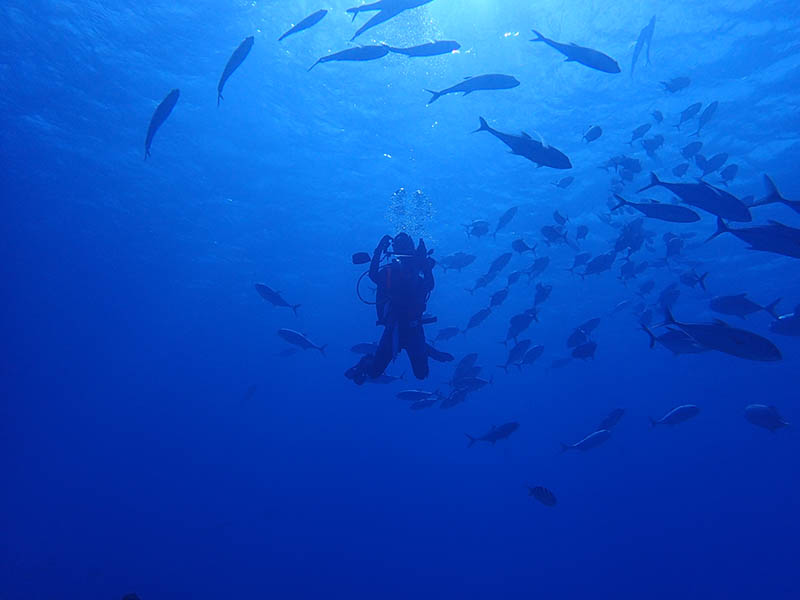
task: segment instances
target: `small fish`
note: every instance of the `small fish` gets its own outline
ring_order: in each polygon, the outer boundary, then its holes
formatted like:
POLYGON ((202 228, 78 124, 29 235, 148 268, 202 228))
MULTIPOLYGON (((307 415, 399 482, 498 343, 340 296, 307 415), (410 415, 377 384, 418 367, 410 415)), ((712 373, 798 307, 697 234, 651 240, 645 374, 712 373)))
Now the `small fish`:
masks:
POLYGON ((705 291, 707 291, 705 284, 705 280, 709 273, 707 272, 700 276, 693 270, 682 273, 679 278, 681 283, 689 287, 694 288, 697 284, 705 291))
POLYGON ((497 441, 508 438, 512 434, 519 428, 519 423, 515 422, 509 422, 498 427, 496 426, 492 426, 491 430, 483 436, 475 437, 465 434, 469 440, 468 448, 470 447, 477 441, 485 441, 494 445, 497 441))
POLYGON ((548 266, 550 261, 549 257, 541 257, 536 259, 532 265, 526 270, 526 273, 529 277, 529 281, 541 275, 546 270, 548 266))
POLYGON ((457 327, 444 327, 446 328, 440 329, 434 341, 436 342, 441 341, 446 341, 451 339, 457 335, 461 330, 457 327))
POLYGON ((687 77, 677 77, 670 80, 660 82, 666 92, 675 93, 684 89, 688 87, 691 83, 691 79, 687 77))
POLYGON ((448 269, 454 269, 460 272, 464 268, 470 265, 476 260, 476 256, 462 252, 457 252, 453 254, 446 256, 439 260, 438 264, 446 271, 448 269))
POLYGON ((326 15, 328 11, 325 9, 321 9, 303 19, 279 37, 278 42, 289 36, 309 28, 321 21, 326 15))
POLYGON ((366 31, 393 18, 407 10, 415 8, 431 2, 433 0, 379 0, 368 4, 363 4, 357 7, 347 9, 347 12, 353 15, 353 21, 360 12, 371 11, 379 11, 377 15, 372 16, 368 21, 357 30, 350 40, 351 42, 357 37, 366 31))
POLYGON ((574 348, 572 352, 572 357, 584 360, 593 359, 595 358, 595 353, 597 348, 597 344, 592 341, 588 341, 574 348))
POLYGON ((610 430, 619 423, 626 410, 619 408, 613 410, 603 419, 598 427, 598 430, 610 430))
POLYGON ((440 405, 440 409, 448 409, 453 407, 465 401, 468 394, 469 390, 463 388, 453 390, 451 394, 442 400, 442 402, 440 405))
POLYGON ((699 116, 699 123, 697 131, 691 135, 695 136, 699 136, 700 132, 705 125, 707 125, 715 113, 719 103, 716 101, 714 101, 704 109, 703 113, 699 116))
POLYGON ((496 292, 491 296, 489 308, 499 307, 504 302, 507 297, 510 289, 506 287, 496 292))
POLYGON ((650 420, 652 427, 663 424, 674 425, 684 422, 698 415, 700 410, 696 405, 689 404, 685 405, 679 406, 670 411, 660 419, 656 420, 650 417, 650 420))
POLYGON ((259 295, 274 306, 291 308, 295 316, 297 316, 297 310, 302 304, 290 304, 284 300, 280 293, 272 289, 268 286, 257 282, 254 286, 259 295))
POLYGON ((541 503, 550 507, 555 506, 557 502, 556 498, 550 490, 541 486, 532 487, 528 486, 529 496, 532 496, 541 503))
POLYGON ((520 279, 524 272, 520 271, 515 271, 508 275, 507 280, 507 288, 514 284, 520 279))
POLYGON ((586 267, 583 273, 580 274, 582 278, 588 275, 598 274, 610 270, 616 258, 616 251, 611 251, 611 252, 597 256, 587 263, 586 267))
POLYGON ((512 89, 520 85, 520 83, 515 77, 501 74, 488 74, 471 77, 467 77, 461 82, 438 92, 425 89, 428 93, 432 94, 432 98, 428 102, 428 106, 442 96, 453 93, 461 93, 465 96, 476 91, 482 91, 512 89))
POLYGON ((515 206, 510 208, 503 213, 498 221, 496 228, 493 234, 493 238, 496 238, 497 233, 511 222, 511 221, 517 213, 518 207, 515 206))
POLYGON ((631 139, 628 143, 632 146, 633 142, 634 141, 642 137, 651 129, 652 125, 648 123, 640 126, 633 130, 631 135, 631 139))
POLYGON ((145 160, 151 155, 150 151, 154 135, 170 115, 178 100, 181 92, 177 89, 173 89, 166 97, 156 108, 151 118, 148 129, 145 142, 145 160))
POLYGON ((720 173, 721 183, 727 187, 729 182, 734 179, 738 172, 738 165, 734 164, 728 164, 720 173))
POLYGON ((574 180, 574 176, 568 176, 563 178, 558 181, 553 183, 553 185, 561 189, 565 189, 572 184, 574 180))
POLYGON ((654 120, 657 124, 660 124, 664 119, 663 114, 659 111, 657 110, 650 114, 653 116, 654 120))
POLYGON ((497 367, 503 369, 507 374, 508 370, 508 367, 512 365, 519 365, 531 344, 531 340, 522 340, 515 344, 509 352, 506 363, 502 365, 497 365, 497 367))
POLYGON ((467 233, 468 237, 480 237, 487 234, 489 231, 490 225, 488 221, 482 220, 476 220, 469 224, 465 226, 467 233))
POLYGON ((471 392, 476 391, 492 383, 492 379, 486 380, 475 376, 473 377, 465 377, 459 380, 458 380, 456 388, 461 389, 465 389, 471 392))
POLYGON ((593 69, 612 74, 620 73, 621 70, 617 62, 609 56, 599 51, 572 43, 568 44, 560 43, 545 37, 536 30, 532 30, 536 38, 529 41, 536 42, 543 42, 567 57, 565 62, 577 62, 593 69))
POLYGON ((570 445, 561 443, 562 453, 572 449, 583 451, 587 451, 597 447, 606 442, 611 437, 611 432, 605 429, 601 429, 592 433, 576 443, 570 445))
POLYGON ((563 216, 556 210, 553 214, 553 219, 558 225, 565 226, 569 219, 563 216))
POLYGON ((539 282, 536 287, 536 291, 534 303, 534 307, 537 307, 548 299, 554 286, 543 284, 539 282))
POLYGON ((305 335, 293 330, 283 328, 278 331, 278 336, 282 338, 283 340, 304 350, 313 349, 319 350, 322 355, 325 356, 325 348, 327 348, 327 344, 319 346, 310 341, 305 335))
POLYGON ((561 226, 557 227, 550 225, 542 227, 540 231, 545 238, 546 243, 550 244, 557 243, 566 243, 567 239, 567 232, 561 226))
MULTIPOLYGON (((727 153, 719 153, 708 159, 698 162, 698 166, 703 170, 703 177, 720 169, 726 162, 729 156, 727 153)), ((698 154, 695 158, 697 159, 703 156, 698 154)))
POLYGON ((469 330, 481 324, 491 313, 491 308, 484 308, 475 313, 470 319, 466 328, 462 332, 464 335, 469 330))
POLYGON ((587 143, 591 143, 601 137, 603 132, 602 128, 598 126, 591 126, 586 132, 583 136, 587 143))
POLYGON ((589 228, 588 227, 584 225, 580 225, 577 229, 576 234, 576 239, 579 240, 585 240, 589 232, 589 228))
POLYGON ((524 355, 518 366, 530 365, 537 361, 540 358, 544 351, 544 345, 537 345, 530 348, 524 355))
POLYGON ((512 257, 512 253, 508 252, 501 255, 492 262, 488 271, 488 273, 493 275, 498 273, 504 269, 508 264, 512 257))
POLYGON ((361 46, 347 49, 327 55, 318 59, 308 70, 312 70, 316 65, 332 61, 369 61, 379 59, 387 55, 389 51, 387 46, 377 45, 371 46, 361 46))
POLYGON ((680 130, 681 125, 695 117, 702 107, 702 103, 697 102, 691 105, 681 112, 679 124, 675 125, 674 127, 680 130))
POLYGON ((782 428, 790 426, 790 423, 786 422, 780 415, 776 407, 759 404, 750 404, 745 409, 745 418, 751 423, 757 426, 765 428, 772 432, 782 428))
POLYGON ((578 253, 574 258, 572 268, 566 270, 572 273, 577 267, 585 265, 591 258, 592 254, 588 252, 578 253))
POLYGON ((435 41, 407 48, 400 48, 387 46, 392 53, 402 54, 411 57, 427 57, 445 54, 450 54, 455 52, 461 48, 460 43, 453 41, 435 41))
POLYGON ((230 57, 226 65, 218 83, 218 94, 217 105, 219 106, 221 100, 223 100, 222 91, 228 79, 243 62, 252 48, 254 43, 254 36, 249 36, 243 40, 230 57))
POLYGON ((662 134, 658 134, 652 137, 643 139, 641 142, 642 147, 644 148, 648 156, 652 158, 656 158, 656 153, 664 144, 665 139, 662 134))
POLYGON ((521 254, 525 252, 535 252, 536 248, 536 244, 532 247, 527 244, 522 238, 513 241, 511 246, 514 251, 521 254))
POLYGON ((681 154, 685 159, 689 160, 699 153, 703 146, 703 142, 699 141, 695 141, 688 144, 681 149, 681 154))
POLYGON ((534 320, 539 320, 535 310, 526 310, 525 312, 512 316, 510 320, 509 328, 504 344, 513 339, 516 344, 518 342, 517 337, 529 327, 534 320))

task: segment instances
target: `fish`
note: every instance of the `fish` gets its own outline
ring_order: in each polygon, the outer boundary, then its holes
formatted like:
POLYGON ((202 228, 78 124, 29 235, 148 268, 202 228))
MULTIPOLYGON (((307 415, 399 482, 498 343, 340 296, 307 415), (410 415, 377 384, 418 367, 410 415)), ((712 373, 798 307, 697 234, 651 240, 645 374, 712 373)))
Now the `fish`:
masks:
POLYGON ((657 336, 650 330, 646 324, 641 323, 641 328, 648 336, 650 340, 650 348, 653 349, 658 342, 675 355, 690 354, 699 354, 710 350, 701 345, 689 335, 680 330, 668 328, 664 334, 657 336))
POLYGON ((651 129, 652 125, 648 123, 646 123, 634 129, 631 135, 631 139, 628 143, 632 146, 633 142, 634 141, 642 137, 651 129))
POLYGON ((559 150, 540 141, 533 140, 525 131, 519 136, 501 132, 490 127, 483 117, 479 117, 480 127, 472 133, 487 131, 503 142, 511 149, 511 153, 526 158, 540 166, 546 166, 557 169, 571 169, 572 165, 568 157, 559 150))
POLYGON ((477 361, 478 355, 477 353, 469 353, 462 358, 456 366, 453 377, 453 380, 460 380, 470 375, 470 371, 475 367, 477 361))
POLYGON ((706 160, 699 154, 694 157, 696 161, 703 172, 703 177, 720 169, 724 165, 728 158, 728 153, 719 153, 706 160))
POLYGON ((488 221, 482 220, 476 220, 469 224, 465 226, 467 233, 468 237, 481 237, 489 232, 490 225, 488 221))
POLYGON ((631 77, 632 77, 638 58, 644 48, 645 44, 647 47, 647 55, 646 53, 647 64, 650 65, 650 57, 649 55, 652 38, 654 31, 656 17, 654 15, 648 24, 641 30, 634 49, 631 66, 631 77))
POLYGON ((748 298, 745 292, 740 294, 725 296, 718 296, 712 299, 709 305, 712 310, 719 313, 736 316, 744 319, 749 315, 763 310, 776 319, 779 318, 776 311, 781 299, 780 297, 766 306, 762 306, 754 302, 748 298))
POLYGON ((584 330, 579 327, 574 330, 567 339, 567 348, 574 348, 586 343, 589 339, 587 334, 584 330))
POLYGON ((319 346, 310 341, 305 335, 294 330, 282 328, 283 329, 278 330, 278 336, 282 338, 283 340, 304 350, 315 349, 319 351, 324 356, 326 356, 325 351, 327 344, 319 346))
POLYGON ((685 207, 671 204, 662 204, 656 201, 652 201, 649 203, 637 203, 629 202, 619 195, 615 194, 615 196, 619 202, 612 210, 613 211, 626 206, 633 208, 648 217, 668 222, 683 223, 692 223, 700 220, 700 216, 695 212, 685 207))
POLYGON ((680 130, 681 125, 687 122, 696 116, 702 107, 702 103, 697 102, 691 105, 681 112, 680 119, 679 123, 673 127, 677 128, 676 129, 680 130))
POLYGON ((579 225, 576 231, 576 239, 579 240, 585 240, 589 232, 589 228, 588 227, 584 225, 579 225))
POLYGON ((595 358, 595 353, 597 348, 597 344, 592 341, 588 341, 574 348, 572 352, 572 357, 584 360, 593 359, 595 358))
POLYGON ((521 254, 529 251, 535 253, 536 245, 532 247, 528 245, 522 238, 513 241, 511 246, 514 251, 521 254))
POLYGON ((561 189, 565 189, 572 184, 574 180, 574 176, 568 176, 563 178, 556 182, 553 182, 553 185, 561 189))
POLYGON ((458 252, 444 257, 437 262, 445 271, 448 269, 454 269, 460 272, 464 268, 470 265, 476 260, 476 256, 462 252, 458 252))
POLYGON ((476 281, 472 288, 464 288, 472 295, 479 289, 486 287, 495 277, 495 276, 488 274, 484 274, 479 277, 476 281))
POLYGON ((428 399, 432 397, 439 397, 439 391, 431 392, 420 390, 405 390, 400 392, 395 395, 397 399, 410 402, 415 402, 428 399))
POLYGON ((755 202, 752 206, 758 206, 775 203, 780 203, 793 209, 795 212, 800 213, 800 201, 789 200, 782 195, 774 181, 769 175, 765 175, 764 180, 767 190, 767 195, 762 199, 755 202))
POLYGON ((487 385, 492 383, 492 379, 486 380, 475 376, 473 377, 465 377, 459 380, 458 380, 456 388, 461 389, 465 389, 471 392, 476 391, 482 388, 487 385))
POLYGON ((681 283, 689 287, 693 288, 699 284, 702 290, 707 291, 705 284, 705 280, 709 273, 707 272, 700 276, 692 269, 681 274, 679 278, 681 283))
POLYGON ((515 271, 508 275, 507 280, 507 286, 509 287, 517 282, 521 277, 524 273, 525 272, 519 271, 515 271))
POLYGON ((121 598, 123 599, 121 600, 140 600, 139 596, 134 593, 130 593, 132 594, 127 594, 121 598))
POLYGON ((520 334, 528 328, 534 320, 537 320, 537 313, 533 310, 527 310, 522 313, 512 316, 510 320, 509 329, 504 343, 507 343, 512 338, 516 344, 518 335, 520 334))
POLYGON ((357 30, 350 40, 351 41, 368 30, 387 21, 405 11, 411 9, 424 5, 433 0, 379 0, 370 4, 364 4, 353 8, 347 9, 347 12, 353 15, 353 21, 360 12, 371 11, 379 11, 377 15, 372 16, 368 21, 357 30))
POLYGON ((774 333, 781 335, 795 337, 800 336, 800 305, 798 305, 793 313, 778 316, 775 320, 770 323, 770 330, 774 333))
POLYGON ((446 327, 439 330, 436 337, 434 341, 436 342, 441 341, 446 341, 451 339, 457 335, 461 330, 457 327, 446 327))
POLYGON ((714 101, 705 108, 699 118, 699 122, 697 131, 691 135, 695 136, 699 136, 700 132, 705 125, 710 121, 715 113, 719 103, 716 101, 714 101))
POLYGON ((663 309, 673 306, 677 301, 681 293, 677 283, 672 283, 663 289, 659 295, 658 304, 663 309))
POLYGON ((489 432, 479 437, 475 437, 465 434, 469 441, 468 447, 472 447, 473 444, 478 441, 483 441, 491 443, 493 446, 498 440, 506 439, 519 428, 519 423, 515 422, 510 422, 499 426, 492 426, 489 432))
POLYGON ((540 486, 532 487, 528 486, 529 496, 532 496, 541 503, 550 507, 555 506, 557 502, 555 495, 547 488, 540 486))
POLYGON ((591 258, 592 254, 588 252, 584 252, 576 255, 573 260, 573 264, 571 268, 566 270, 572 273, 577 267, 585 265, 591 258))
POLYGON ((681 163, 672 169, 673 176, 674 175, 682 178, 686 173, 690 165, 689 163, 681 163))
POLYGON ((537 307, 548 299, 554 286, 543 284, 539 282, 536 287, 536 291, 534 303, 534 306, 537 307))
POLYGON ((536 38, 529 41, 534 42, 543 42, 562 54, 566 57, 565 62, 577 62, 593 69, 603 72, 613 74, 620 73, 621 70, 617 62, 609 56, 599 51, 589 48, 580 46, 574 43, 566 44, 557 42, 547 38, 537 31, 532 30, 536 38))
POLYGON ((775 406, 768 406, 761 404, 750 404, 745 409, 745 418, 751 423, 757 426, 765 428, 772 432, 791 425, 783 419, 775 406))
POLYGON ((588 275, 598 274, 610 270, 616 258, 616 254, 615 250, 610 252, 597 256, 587 263, 584 272, 580 274, 582 279, 583 278, 588 275))
POLYGON ((568 222, 568 218, 565 217, 560 214, 558 210, 556 210, 553 214, 553 218, 555 222, 559 225, 563 226, 568 222))
POLYGON ((640 189, 639 193, 656 186, 662 186, 680 198, 682 202, 694 206, 719 217, 738 222, 751 222, 752 218, 749 208, 736 197, 705 182, 691 183, 663 182, 652 171, 650 184, 640 189))
POLYGON ((519 367, 526 365, 530 365, 540 358, 544 351, 544 345, 536 345, 527 350, 522 359, 518 364, 519 367))
POLYGON ((438 401, 438 398, 427 398, 427 399, 415 401, 410 404, 409 407, 412 410, 419 410, 431 407, 438 401))
POLYGON ((512 89, 520 85, 520 82, 513 76, 501 74, 487 74, 467 77, 461 82, 438 92, 427 89, 425 91, 433 95, 427 104, 430 105, 442 96, 453 93, 461 93, 465 96, 476 91, 482 91, 512 89))
POLYGON ((462 334, 466 334, 467 331, 481 324, 491 313, 491 308, 484 308, 475 313, 470 319, 468 323, 466 328, 462 330, 462 334))
POLYGON ((519 365, 532 343, 530 339, 522 340, 515 344, 509 352, 507 358, 506 363, 502 365, 497 365, 497 368, 502 368, 507 374, 508 370, 508 367, 512 365, 519 365))
POLYGON ((664 119, 663 114, 659 111, 657 110, 650 114, 653 116, 655 122, 658 124, 662 123, 664 119))
POLYGON ((562 453, 572 449, 583 451, 587 451, 597 447, 606 442, 611 437, 611 432, 606 429, 601 429, 590 434, 574 444, 567 444, 561 443, 562 453))
POLYGON ((151 118, 146 136, 145 145, 145 153, 144 158, 145 160, 152 154, 150 152, 153 139, 156 133, 170 115, 178 100, 180 95, 180 89, 173 89, 156 108, 151 118))
POLYGON ((375 354, 378 348, 378 344, 373 342, 374 343, 360 343, 355 345, 351 347, 351 352, 358 354, 375 354))
POLYGON ((428 343, 426 343, 427 354, 429 358, 438 362, 452 362, 455 358, 452 354, 439 350, 438 350, 428 343))
POLYGON ((597 429, 600 430, 610 430, 619 423, 626 410, 618 408, 611 411, 601 422, 597 429))
POLYGON ((737 164, 728 164, 720 173, 721 183, 727 187, 729 182, 735 178, 738 172, 739 168, 737 164))
POLYGON ((291 308, 295 316, 297 316, 297 309, 301 307, 301 304, 290 304, 281 296, 280 292, 274 290, 265 284, 257 283, 254 286, 259 295, 274 306, 291 308))
POLYGON ((387 47, 380 45, 372 45, 370 46, 361 46, 347 49, 324 56, 318 59, 308 70, 309 71, 319 64, 334 61, 369 61, 379 59, 387 55, 389 51, 387 47))
POLYGON ((490 303, 489 307, 492 308, 499 306, 504 302, 507 297, 509 292, 509 288, 507 287, 496 292, 492 295, 490 299, 490 303))
POLYGON ((602 128, 599 126, 591 126, 582 137, 588 144, 598 139, 602 136, 603 132, 602 128))
POLYGON ((644 148, 648 156, 652 158, 656 158, 656 153, 664 144, 665 139, 662 134, 658 134, 652 137, 643 139, 641 142, 642 147, 644 148))
POLYGON ((639 286, 638 294, 643 297, 651 293, 655 286, 655 280, 648 280, 639 286))
POLYGON ((440 409, 448 409, 453 407, 465 401, 466 397, 470 390, 463 388, 452 390, 450 395, 443 399, 440 405, 440 409))
POLYGON ((511 222, 517 213, 518 207, 514 206, 506 210, 500 218, 493 234, 493 238, 496 238, 497 233, 511 222))
POLYGON ((225 67, 218 83, 217 92, 218 90, 217 107, 223 99, 222 92, 227 81, 230 77, 243 62, 248 55, 254 44, 254 36, 249 36, 243 40, 230 57, 225 67))
POLYGON ((696 405, 689 404, 676 407, 670 411, 658 420, 650 418, 651 426, 654 427, 658 425, 675 425, 686 421, 698 415, 701 410, 696 405))
POLYGON ((513 255, 509 252, 501 255, 492 262, 488 271, 488 273, 492 274, 496 274, 503 270, 508 264, 513 255))
POLYGON ((681 149, 681 154, 684 158, 688 160, 692 159, 695 155, 699 153, 703 146, 703 142, 699 141, 695 141, 688 144, 681 149))
POLYGON ((741 358, 754 361, 769 362, 782 360, 781 352, 770 340, 750 331, 732 327, 723 321, 717 320, 712 323, 684 323, 676 321, 670 309, 665 310, 666 316, 665 325, 671 325, 689 335, 699 344, 711 349, 741 358))
POLYGON ((732 229, 724 222, 722 218, 718 217, 717 222, 717 230, 709 237, 707 242, 724 233, 730 233, 746 243, 750 244, 749 249, 774 253, 794 258, 800 258, 800 229, 793 228, 772 220, 766 225, 744 228, 732 229))
POLYGON ((526 270, 526 273, 529 277, 529 281, 541 275, 546 270, 549 265, 550 261, 549 257, 544 256, 536 259, 532 265, 526 270))
POLYGON ((309 28, 321 21, 327 14, 329 10, 321 9, 306 17, 292 27, 278 38, 278 41, 281 41, 287 37, 309 28))
POLYGON ((541 232, 549 246, 554 243, 567 242, 567 232, 561 226, 557 227, 550 225, 542 227, 541 232))
POLYGON ((400 48, 388 46, 390 52, 404 55, 410 57, 427 57, 453 53, 460 49, 461 45, 455 41, 435 41, 423 44, 406 48, 400 48))
POLYGON ((688 77, 677 77, 666 81, 660 82, 666 92, 675 93, 684 89, 688 87, 691 83, 691 79, 688 77))

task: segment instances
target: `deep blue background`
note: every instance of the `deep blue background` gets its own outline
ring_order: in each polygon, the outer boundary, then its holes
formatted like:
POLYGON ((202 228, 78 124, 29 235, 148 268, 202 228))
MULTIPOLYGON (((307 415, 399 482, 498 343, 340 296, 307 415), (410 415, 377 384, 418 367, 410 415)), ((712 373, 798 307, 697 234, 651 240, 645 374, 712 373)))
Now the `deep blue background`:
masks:
MULTIPOLYGON (((440 39, 459 40, 461 53, 421 60, 392 55, 373 63, 330 63, 305 71, 320 55, 345 48, 354 29, 341 1, 316 28, 277 43, 279 34, 321 5, 309 1, 150 3, 9 0, 0 9, 0 143, 2 326, 0 599, 114 598, 135 590, 143 599, 184 598, 455 597, 796 598, 798 593, 798 437, 792 428, 771 434, 744 421, 745 404, 776 404, 788 421, 797 421, 798 340, 770 335, 767 314, 753 315, 744 326, 773 338, 785 356, 780 364, 756 364, 715 353, 674 358, 661 348, 651 351, 630 310, 607 316, 617 303, 635 295, 610 272, 584 281, 565 272, 575 253, 563 245, 547 249, 538 233, 555 208, 592 231, 582 247, 599 255, 617 234, 601 221, 612 175, 596 167, 613 155, 629 151, 646 167, 626 196, 645 183, 650 169, 667 176, 694 127, 674 130, 680 110, 693 102, 721 102, 716 117, 701 136, 707 156, 725 150, 740 167, 733 193, 763 195, 762 174, 771 173, 788 197, 800 198, 796 176, 800 94, 800 14, 795 2, 595 2, 436 0, 358 38, 400 46, 440 39), (531 263, 518 256, 494 284, 472 296, 462 291, 521 235, 553 260, 542 281, 555 287, 529 337, 547 348, 538 365, 522 374, 498 371, 508 318, 532 302, 533 288, 521 283, 480 328, 441 346, 459 356, 474 350, 496 383, 450 411, 409 411, 391 387, 351 385, 341 374, 355 359, 349 346, 378 337, 372 310, 356 302, 350 252, 372 249, 380 236, 403 224, 421 228, 438 256, 465 249, 480 258, 461 273, 439 271, 430 308, 445 325, 464 325, 513 270, 531 263), (576 183, 564 191, 549 184, 566 173, 534 168, 486 133, 470 135, 482 115, 500 130, 535 132, 571 156, 576 183), (532 26, 555 39, 597 47, 617 58, 624 73, 609 76, 568 62, 545 45, 528 43, 532 26), (443 89, 467 75, 510 73, 522 82, 515 90, 444 97, 428 108, 424 88, 443 89), (597 360, 548 371, 547 365, 568 353, 564 340, 576 324, 600 315, 597 360), (591 453, 558 455, 559 442, 580 440, 615 406, 628 410, 609 443, 591 453), (624 143, 655 108, 664 112, 666 145, 655 161, 624 143), (156 136, 151 159, 142 162, 144 133, 155 105, 175 86, 183 92, 174 113, 156 136), (498 239, 466 240, 462 225, 478 217, 492 221, 514 204, 522 208, 498 239), (255 35, 254 50, 228 83, 221 108, 215 106, 217 80, 233 48, 247 35, 255 35), (398 220, 390 211, 392 191, 423 189, 434 212, 398 220), (279 327, 298 328, 330 350, 280 358, 279 327), (701 407, 700 417, 677 428, 650 429, 647 418, 689 401, 701 407), (629 76, 633 42, 654 13, 657 17, 651 62, 629 76), (465 432, 477 434, 511 419, 522 425, 508 441, 466 449, 465 432), (303 305, 299 317, 267 305, 252 289, 261 280, 303 305), (548 486, 560 501, 552 510, 529 499, 525 484, 548 486), (674 96, 664 95, 658 81, 689 75, 693 86, 674 96), (592 123, 604 127, 604 137, 589 146, 580 137, 592 123)), ((708 275, 709 295, 747 292, 761 304, 782 296, 784 313, 800 301, 799 268, 793 259, 748 251, 739 240, 726 236, 687 252, 708 275)), ((708 295, 684 286, 675 314, 686 320, 709 319, 708 295)), ((635 256, 652 261, 663 254, 662 233, 696 231, 702 240, 715 228, 709 215, 688 228, 647 223, 657 234, 656 250, 635 256)), ((754 211, 757 223, 773 217, 798 227, 797 214, 774 205, 754 211)), ((685 269, 648 271, 660 290, 685 269)), ((451 368, 434 363, 428 390, 449 378, 451 368)), ((389 371, 398 375, 408 367, 402 356, 389 371)))

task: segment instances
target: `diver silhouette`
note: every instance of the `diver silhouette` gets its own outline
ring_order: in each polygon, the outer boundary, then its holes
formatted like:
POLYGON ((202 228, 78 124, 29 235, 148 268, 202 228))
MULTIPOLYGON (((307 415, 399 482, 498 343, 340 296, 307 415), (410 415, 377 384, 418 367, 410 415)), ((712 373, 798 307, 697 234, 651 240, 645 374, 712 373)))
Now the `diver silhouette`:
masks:
POLYGON ((381 239, 372 256, 368 276, 377 285, 376 298, 377 324, 385 327, 375 354, 364 355, 357 365, 348 369, 345 375, 359 385, 363 384, 367 379, 380 377, 390 362, 405 348, 415 376, 419 379, 424 379, 429 375, 428 355, 441 360, 452 360, 445 352, 445 358, 437 358, 434 350, 427 343, 423 328, 424 323, 429 321, 424 316, 429 296, 434 287, 434 279, 432 271, 435 261, 428 253, 424 242, 421 238, 416 248, 410 236, 403 232, 392 238, 386 235, 381 239), (385 254, 391 257, 390 263, 381 266, 381 261, 385 254), (391 243, 392 251, 388 251, 391 243))

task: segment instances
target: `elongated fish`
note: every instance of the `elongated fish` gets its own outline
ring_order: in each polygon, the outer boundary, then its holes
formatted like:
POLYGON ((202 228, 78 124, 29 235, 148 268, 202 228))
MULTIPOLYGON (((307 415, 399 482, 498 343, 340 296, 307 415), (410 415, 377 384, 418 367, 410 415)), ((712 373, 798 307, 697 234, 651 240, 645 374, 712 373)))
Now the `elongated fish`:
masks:
POLYGON ((771 220, 766 225, 744 228, 732 229, 718 216, 717 223, 717 230, 705 241, 709 241, 724 233, 730 233, 750 245, 750 249, 774 253, 794 258, 800 258, 800 229, 793 228, 771 220))
POLYGON ((692 210, 682 206, 670 204, 662 204, 654 201, 650 203, 636 203, 630 202, 615 193, 615 196, 619 202, 612 210, 613 211, 626 206, 633 208, 648 217, 669 222, 682 223, 688 223, 695 222, 700 220, 700 216, 692 210))
POLYGON ((688 404, 676 407, 670 411, 661 418, 657 420, 650 418, 650 420, 652 427, 663 424, 670 425, 675 425, 686 421, 698 415, 701 410, 695 405, 688 404))
POLYGON ((676 183, 660 181, 656 174, 651 172, 651 180, 650 184, 640 189, 640 193, 653 187, 660 186, 665 188, 677 196, 685 203, 696 207, 723 218, 739 222, 752 222, 752 216, 747 206, 734 196, 724 191, 714 187, 704 182, 692 183, 676 183))
POLYGON ((389 50, 386 46, 378 45, 372 46, 362 46, 343 50, 320 58, 307 70, 312 70, 318 64, 333 61, 367 61, 379 59, 387 55, 389 50))
POLYGON ((752 206, 759 206, 774 203, 780 203, 789 207, 799 214, 800 212, 800 201, 790 200, 784 197, 779 190, 773 179, 768 175, 764 175, 764 179, 767 190, 767 196, 755 202, 752 206))
POLYGON ((475 437, 465 434, 469 440, 468 448, 470 447, 477 441, 485 441, 490 443, 493 445, 498 441, 507 438, 518 429, 520 423, 514 422, 510 422, 499 426, 492 426, 491 430, 483 436, 475 437))
POLYGON ((326 15, 328 11, 325 9, 321 9, 303 19, 298 23, 292 27, 278 38, 278 42, 289 36, 300 32, 313 26, 322 20, 326 15))
POLYGON ((754 425, 762 427, 772 432, 782 428, 790 426, 790 424, 783 419, 775 406, 768 406, 761 404, 750 404, 745 409, 745 418, 754 425))
POLYGON ((606 442, 611 437, 611 432, 605 428, 592 433, 581 440, 573 444, 567 444, 561 443, 562 453, 573 449, 582 451, 586 451, 597 447, 606 442))
POLYGON ((681 112, 680 119, 679 123, 673 126, 679 130, 682 125, 690 120, 695 117, 702 107, 702 103, 698 102, 691 105, 685 109, 681 112))
POLYGON ((243 40, 230 57, 226 65, 218 83, 218 100, 217 105, 219 106, 221 100, 223 100, 222 91, 227 81, 233 73, 242 63, 250 52, 254 42, 254 36, 249 36, 243 40))
POLYGON ((718 313, 737 316, 743 319, 748 315, 761 311, 767 312, 776 319, 779 318, 776 311, 781 299, 777 299, 766 306, 762 306, 753 301, 748 298, 746 292, 741 294, 725 296, 719 296, 712 298, 709 305, 712 310, 718 313))
POLYGON ((631 66, 631 78, 632 76, 638 59, 645 45, 647 46, 646 61, 647 65, 651 65, 650 56, 650 48, 654 31, 656 17, 653 16, 647 26, 646 26, 641 30, 634 49, 631 66))
POLYGON ((146 137, 145 144, 145 161, 150 155, 150 150, 153 138, 157 131, 169 116, 177 102, 180 94, 179 89, 173 89, 166 97, 156 108, 151 118, 146 137))
POLYGON ((593 49, 579 46, 573 43, 567 44, 560 43, 547 38, 537 31, 532 30, 537 37, 531 40, 533 42, 543 42, 555 49, 566 57, 565 62, 577 62, 590 68, 604 72, 613 74, 622 72, 619 66, 614 59, 603 53, 593 49))
POLYGON ((520 85, 520 83, 515 77, 501 74, 486 74, 467 77, 461 82, 438 92, 426 89, 424 90, 433 95, 428 104, 432 103, 442 96, 453 93, 461 93, 465 96, 476 91, 481 91, 511 89, 520 85))
POLYGON ((431 2, 433 0, 379 0, 375 2, 348 9, 346 12, 351 13, 354 21, 359 12, 374 11, 381 11, 368 20, 364 25, 360 27, 352 37, 350 42, 366 31, 380 24, 385 22, 407 10, 415 8, 431 2))
POLYGON ((319 346, 312 342, 303 334, 293 330, 283 328, 278 331, 278 336, 282 338, 283 340, 304 350, 315 349, 319 351, 323 356, 327 355, 325 353, 326 344, 319 346))
POLYGON ((524 157, 540 166, 546 166, 558 169, 571 169, 572 165, 568 157, 559 150, 540 141, 534 140, 525 132, 518 136, 501 132, 490 127, 483 117, 479 117, 480 127, 472 133, 486 130, 507 145, 513 154, 524 157))
POLYGON ((269 302, 274 306, 281 307, 287 307, 292 309, 293 313, 297 316, 297 310, 302 305, 298 304, 290 304, 281 296, 280 292, 276 291, 264 284, 256 283, 254 286, 259 295, 265 300, 269 302))
POLYGON ((712 118, 717 108, 719 103, 716 101, 714 101, 704 109, 702 113, 699 118, 699 122, 697 131, 691 135, 695 136, 699 136, 702 129, 712 118))
POLYGON ((427 57, 452 53, 460 49, 461 45, 457 42, 453 41, 434 41, 428 43, 406 48, 400 48, 386 45, 392 53, 402 54, 411 57, 427 57))

